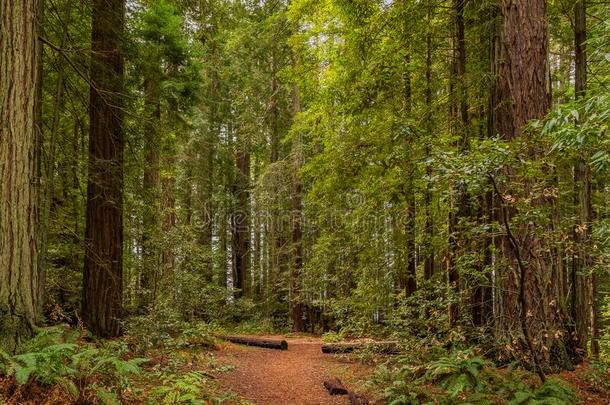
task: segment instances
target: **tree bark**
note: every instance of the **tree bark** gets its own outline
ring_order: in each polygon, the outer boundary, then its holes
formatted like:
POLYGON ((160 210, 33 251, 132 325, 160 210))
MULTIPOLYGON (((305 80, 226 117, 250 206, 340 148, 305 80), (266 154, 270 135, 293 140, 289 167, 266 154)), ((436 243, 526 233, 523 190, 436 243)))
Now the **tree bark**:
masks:
POLYGON ((94 0, 92 11, 92 46, 90 104, 89 166, 87 196, 82 314, 85 325, 95 334, 102 337, 118 336, 121 332, 120 321, 122 316, 123 236, 123 217, 124 136, 122 125, 123 57, 121 47, 121 38, 123 33, 125 6, 124 0, 94 0))
MULTIPOLYGON (((516 220, 516 210, 512 204, 503 207, 507 234, 510 225, 514 230, 514 239, 507 235, 500 239, 499 247, 503 261, 500 267, 505 270, 498 274, 498 295, 502 316, 497 316, 495 335, 500 344, 511 348, 506 353, 528 363, 537 363, 537 370, 543 379, 543 372, 562 370, 571 365, 566 346, 567 337, 565 320, 559 311, 552 281, 552 260, 549 242, 544 238, 549 226, 516 220)), ((551 99, 548 85, 546 0, 514 0, 500 3, 500 11, 503 18, 498 65, 497 88, 499 100, 496 120, 498 133, 508 141, 520 136, 528 121, 542 118, 548 111, 551 99)), ((517 198, 529 198, 534 185, 531 180, 524 182, 518 179, 511 168, 506 168, 505 173, 509 184, 524 183, 521 190, 505 190, 504 193, 517 194, 517 198)), ((535 196, 532 203, 542 210, 548 208, 548 200, 535 196)), ((535 150, 530 158, 536 159, 535 150)), ((507 199, 499 195, 501 201, 507 199)))
POLYGON ((40 102, 39 93, 40 67, 39 63, 40 49, 38 42, 41 9, 39 1, 20 1, 0 0, 0 109, 0 348, 13 353, 22 342, 31 336, 38 314, 39 295, 38 228, 38 180, 36 153, 39 137, 36 120, 40 102))

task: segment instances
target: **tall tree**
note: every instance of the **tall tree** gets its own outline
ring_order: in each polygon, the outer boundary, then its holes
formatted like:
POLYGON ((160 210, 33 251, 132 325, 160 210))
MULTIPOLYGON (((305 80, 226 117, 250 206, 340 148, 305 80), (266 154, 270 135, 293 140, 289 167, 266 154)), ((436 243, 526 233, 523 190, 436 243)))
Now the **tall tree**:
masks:
POLYGON ((31 336, 38 314, 39 291, 38 250, 38 199, 37 148, 39 136, 36 120, 38 115, 40 70, 39 60, 40 48, 38 43, 41 7, 40 1, 15 2, 8 0, 0 0, 0 130, 0 348, 12 352, 26 339, 31 336))
POLYGON ((234 286, 237 290, 236 297, 250 296, 250 275, 249 271, 250 257, 250 207, 249 200, 250 194, 249 190, 250 184, 250 156, 247 142, 241 139, 237 146, 237 150, 235 155, 236 167, 236 179, 233 187, 234 195, 236 202, 232 218, 233 248, 234 286))
POLYGON ((109 337, 120 335, 120 320, 122 315, 123 271, 123 186, 124 164, 124 137, 122 124, 123 108, 123 70, 122 37, 124 24, 125 0, 94 0, 92 11, 92 41, 90 105, 89 163, 86 218, 82 314, 85 325, 98 336, 109 337))
MULTIPOLYGON (((405 227, 406 269, 406 275, 399 277, 400 290, 404 290, 406 296, 410 296, 416 292, 417 288, 416 233, 416 215, 415 210, 416 206, 414 184, 414 165, 407 157, 412 147, 410 137, 405 134, 402 141, 405 157, 405 166, 406 180, 404 185, 405 213, 405 227)), ((401 16, 403 21, 402 28, 403 39, 408 47, 404 60, 404 71, 402 77, 404 84, 402 99, 405 119, 410 119, 412 112, 412 80, 411 69, 412 69, 410 44, 412 35, 408 15, 409 10, 407 1, 403 0, 401 5, 402 7, 402 12, 401 16)))
MULTIPOLYGON (((501 240, 500 248, 504 263, 504 270, 500 275, 499 296, 501 313, 495 315, 497 319, 496 335, 505 343, 522 342, 518 347, 513 347, 516 353, 533 362, 539 375, 544 379, 543 371, 561 369, 567 366, 565 321, 557 308, 557 297, 550 277, 552 273, 552 259, 549 255, 548 240, 543 239, 546 224, 516 219, 516 208, 507 194, 526 193, 525 198, 532 199, 534 205, 541 210, 548 204, 545 198, 534 194, 532 180, 526 180, 521 190, 496 190, 501 206, 500 220, 504 227, 506 236, 501 240)), ((501 42, 497 81, 499 102, 497 110, 497 130, 504 139, 511 140, 524 136, 523 131, 528 121, 544 117, 550 106, 551 97, 548 82, 546 0, 515 0, 499 3, 502 19, 501 42)), ((505 170, 513 188, 520 180, 510 167, 505 170)))
MULTIPOLYGON (((427 139, 425 141, 425 154, 428 158, 431 153, 431 145, 433 134, 432 105, 433 101, 432 78, 432 33, 428 27, 426 34, 425 84, 424 94, 426 110, 426 122, 425 127, 427 139)), ((424 278, 429 279, 433 276, 435 269, 435 256, 433 243, 434 235, 434 224, 432 210, 432 199, 431 184, 428 184, 424 192, 425 230, 425 239, 424 278)), ((430 25, 432 18, 432 6, 428 0, 427 7, 427 21, 430 25)), ((432 168, 430 164, 426 164, 426 177, 430 178, 432 174, 432 168)))
MULTIPOLYGON (((305 330, 305 325, 303 317, 304 313, 304 301, 301 295, 301 281, 303 265, 302 228, 302 185, 300 177, 300 172, 302 164, 302 141, 300 133, 295 133, 292 146, 292 190, 291 194, 292 206, 292 254, 293 254, 291 279, 292 291, 291 315, 294 331, 301 332, 305 330)), ((297 119, 296 118, 301 109, 298 85, 295 82, 292 89, 292 111, 293 119, 297 119)), ((297 63, 296 55, 293 55, 293 68, 297 63)))
MULTIPOLYGON (((572 319, 575 325, 575 338, 577 347, 584 355, 587 351, 587 346, 591 324, 592 307, 592 282, 595 282, 594 277, 587 274, 591 261, 587 246, 590 241, 591 231, 591 223, 593 216, 591 171, 586 161, 588 157, 582 155, 577 157, 574 169, 574 202, 577 212, 576 217, 577 221, 573 228, 574 253, 572 259, 571 288, 571 299, 572 319)), ((577 0, 574 6, 574 26, 575 96, 577 100, 585 98, 587 84, 586 23, 586 0, 577 0)), ((591 349, 595 349, 594 344, 591 349)))
MULTIPOLYGON (((460 152, 464 153, 467 149, 469 140, 468 131, 469 118, 468 113, 468 102, 466 94, 465 76, 466 70, 466 53, 464 11, 465 0, 453 0, 454 18, 454 37, 450 92, 451 104, 450 108, 452 124, 451 129, 458 137, 457 146, 460 152)), ((451 195, 451 204, 449 218, 449 243, 451 250, 449 254, 448 273, 448 281, 451 289, 457 294, 460 290, 460 276, 456 264, 456 259, 459 254, 459 244, 464 245, 464 238, 458 227, 460 219, 465 219, 470 215, 469 198, 466 192, 464 181, 458 180, 451 195)), ((458 315, 458 303, 454 301, 449 304, 449 320, 450 326, 456 326, 458 315)))

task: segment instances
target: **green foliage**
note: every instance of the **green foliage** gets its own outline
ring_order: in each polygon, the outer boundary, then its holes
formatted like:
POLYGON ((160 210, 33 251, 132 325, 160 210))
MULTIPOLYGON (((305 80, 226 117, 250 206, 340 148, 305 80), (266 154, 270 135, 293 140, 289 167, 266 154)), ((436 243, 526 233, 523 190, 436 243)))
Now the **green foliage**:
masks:
POLYGON ((465 390, 480 391, 483 387, 482 383, 479 376, 482 369, 491 364, 479 356, 475 356, 470 352, 456 352, 453 355, 439 359, 429 364, 428 369, 425 376, 428 380, 440 383, 447 391, 452 398, 454 398, 465 390))
POLYGON ((192 346, 197 346, 206 348, 213 347, 214 343, 213 335, 215 326, 201 322, 191 322, 185 321, 181 314, 172 307, 168 305, 159 305, 145 315, 131 317, 125 324, 125 328, 126 340, 132 350, 139 353, 143 353, 152 348, 176 348, 192 346))
POLYGON ((98 347, 89 344, 65 343, 53 343, 53 336, 65 336, 66 332, 57 334, 57 329, 43 331, 27 345, 32 351, 12 356, 0 351, 0 372, 7 376, 14 377, 18 385, 26 385, 33 380, 44 386, 59 384, 74 398, 78 398, 81 394, 79 386, 84 382, 96 382, 90 387, 84 387, 94 391, 101 402, 110 404, 118 403, 118 399, 113 402, 112 398, 119 398, 124 389, 131 386, 131 379, 142 372, 140 366, 149 359, 139 358, 124 359, 120 356, 126 355, 126 347, 123 343, 108 342, 98 347), (76 381, 82 382, 77 387, 76 381))
POLYGON ((163 404, 187 404, 194 405, 207 403, 201 398, 201 392, 205 386, 205 375, 197 371, 193 371, 180 376, 174 375, 169 375, 162 377, 161 385, 153 390, 152 394, 152 398, 163 404))
POLYGON ((44 385, 52 385, 64 377, 79 378, 85 378, 97 375, 102 375, 114 383, 121 385, 128 385, 129 376, 140 373, 140 365, 149 360, 141 358, 134 358, 127 360, 121 359, 114 350, 96 348, 88 346, 81 346, 71 343, 48 345, 38 351, 25 353, 12 356, 3 353, 0 368, 6 375, 14 376, 17 382, 22 385, 33 379, 44 385))
POLYGON ((31 377, 45 385, 50 385, 56 382, 59 378, 76 375, 76 370, 73 366, 73 361, 77 348, 77 344, 65 343, 61 344, 50 345, 36 352, 20 354, 13 357, 11 368, 7 368, 7 375, 13 375, 18 383, 22 385, 27 383, 31 377))
POLYGON ((539 387, 533 390, 520 390, 514 393, 514 397, 506 403, 509 405, 569 405, 575 403, 578 399, 573 390, 565 385, 565 382, 555 379, 549 379, 539 387))
POLYGON ((405 404, 420 404, 435 403, 451 405, 456 404, 488 404, 505 403, 515 405, 565 405, 577 402, 578 398, 572 389, 562 380, 551 378, 541 385, 537 384, 537 377, 531 373, 513 366, 503 370, 496 369, 492 363, 475 354, 471 350, 454 352, 448 355, 442 349, 423 350, 424 357, 404 355, 379 367, 372 383, 383 388, 388 403, 405 404))

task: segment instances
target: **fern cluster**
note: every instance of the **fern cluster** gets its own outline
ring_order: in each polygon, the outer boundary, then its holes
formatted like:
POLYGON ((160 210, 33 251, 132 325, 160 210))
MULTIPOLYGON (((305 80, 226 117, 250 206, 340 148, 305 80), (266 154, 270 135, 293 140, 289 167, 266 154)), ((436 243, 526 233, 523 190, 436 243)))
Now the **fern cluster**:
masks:
POLYGON ((182 404, 197 405, 206 403, 200 397, 200 393, 204 390, 205 384, 205 375, 201 372, 197 371, 193 371, 181 376, 172 374, 165 376, 162 380, 162 384, 152 391, 152 397, 161 403, 166 404, 182 404))
POLYGON ((57 334, 47 331, 43 331, 27 345, 30 351, 24 353, 13 355, 0 351, 0 374, 13 378, 18 385, 25 385, 31 382, 35 382, 43 386, 50 386, 58 383, 75 398, 80 398, 83 384, 95 380, 95 384, 90 387, 103 403, 118 403, 121 391, 130 385, 130 377, 141 373, 140 365, 149 360, 142 358, 133 358, 126 360, 121 357, 125 352, 125 348, 116 343, 109 343, 105 346, 97 347, 91 344, 78 344, 74 342, 53 343, 53 337, 57 338, 57 334))
POLYGON ((398 361, 394 370, 387 367, 381 368, 376 381, 377 384, 386 384, 385 396, 388 403, 392 405, 455 404, 488 404, 505 403, 511 405, 570 405, 577 402, 578 398, 571 388, 559 379, 548 379, 544 384, 537 386, 532 382, 530 373, 511 367, 501 373, 492 363, 468 350, 454 352, 448 355, 442 356, 419 366, 398 361))

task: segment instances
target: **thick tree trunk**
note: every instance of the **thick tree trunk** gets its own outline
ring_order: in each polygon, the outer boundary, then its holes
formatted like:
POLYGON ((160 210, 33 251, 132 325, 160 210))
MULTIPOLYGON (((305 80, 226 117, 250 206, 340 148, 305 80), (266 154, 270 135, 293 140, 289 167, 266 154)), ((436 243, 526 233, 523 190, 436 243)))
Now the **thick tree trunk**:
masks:
POLYGON ((39 1, 20 1, 0 0, 0 92, 0 348, 13 353, 23 341, 31 336, 38 314, 39 294, 38 245, 38 181, 36 152, 39 136, 36 121, 39 104, 39 58, 40 48, 38 42, 41 9, 39 1))
POLYGON ((501 45, 499 51, 497 88, 500 99, 497 108, 497 131, 504 139, 512 139, 520 135, 522 130, 529 120, 543 117, 549 109, 551 100, 548 84, 546 4, 545 0, 512 0, 500 2, 500 11, 503 17, 501 37, 501 45))
MULTIPOLYGON (((502 313, 496 320, 496 337, 500 344, 506 344, 510 349, 506 353, 534 365, 543 380, 543 371, 559 370, 571 365, 567 352, 567 337, 565 320, 558 309, 558 298, 554 293, 549 242, 544 237, 548 230, 546 225, 515 221, 515 209, 510 202, 506 202, 502 193, 524 193, 526 199, 532 191, 533 184, 525 182, 522 190, 502 190, 498 193, 506 236, 500 240, 499 247, 503 259, 498 276, 499 284, 498 297, 502 313)), ((551 102, 548 86, 546 8, 545 0, 516 0, 499 3, 503 19, 497 86, 499 101, 497 109, 497 130, 503 138, 509 140, 521 135, 523 129, 529 120, 542 118, 548 110, 551 102)), ((533 201, 543 210, 548 207, 548 202, 537 196, 533 201)), ((518 180, 508 167, 505 173, 511 184, 518 180)))
POLYGON ((95 334, 102 337, 118 336, 121 332, 120 321, 122 315, 123 237, 123 217, 124 136, 122 126, 123 61, 121 46, 125 8, 124 0, 94 0, 92 11, 92 45, 90 105, 89 167, 87 197, 82 314, 85 325, 95 334))

